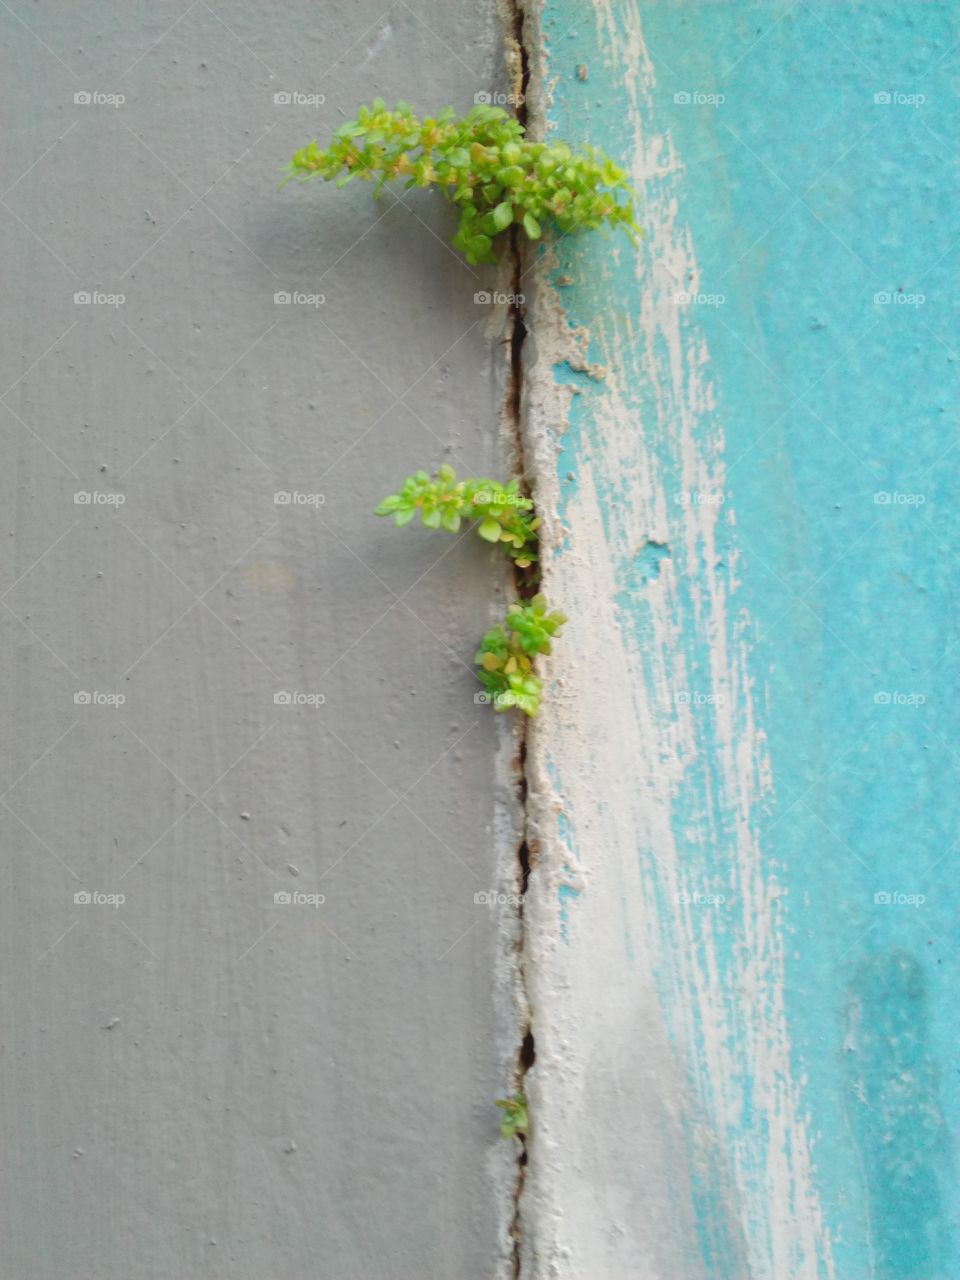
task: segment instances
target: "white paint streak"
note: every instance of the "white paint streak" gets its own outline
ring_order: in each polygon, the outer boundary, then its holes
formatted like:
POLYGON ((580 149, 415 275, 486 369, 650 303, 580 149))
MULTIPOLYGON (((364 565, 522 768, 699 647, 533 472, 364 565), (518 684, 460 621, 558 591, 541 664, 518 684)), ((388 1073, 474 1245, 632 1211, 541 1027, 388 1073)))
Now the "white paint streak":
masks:
MULTIPOLYGON (((541 360, 527 381, 526 452, 549 547, 571 547, 544 560, 545 590, 572 618, 550 669, 555 685, 530 739, 529 810, 541 853, 528 898, 528 985, 537 1037, 538 1065, 526 1078, 536 1124, 524 1209, 528 1275, 697 1278, 705 1273, 695 1234, 694 1181, 716 1205, 713 1233, 723 1238, 731 1274, 809 1280, 835 1275, 813 1179, 809 1140, 791 1067, 783 994, 783 940, 776 879, 764 864, 756 827, 772 782, 765 737, 757 718, 750 658, 753 623, 735 603, 736 565, 719 561, 718 521, 734 517, 726 507, 702 503, 668 511, 665 489, 671 471, 684 491, 724 492, 723 431, 717 418, 706 346, 672 299, 678 287, 695 288, 697 269, 689 229, 679 221, 676 196, 683 169, 668 137, 647 130, 654 79, 635 4, 594 0, 600 41, 623 66, 622 91, 634 144, 633 181, 642 194, 646 250, 637 256, 635 300, 625 321, 598 314, 591 336, 609 370, 602 390, 590 394, 595 424, 583 446, 578 490, 560 527, 556 456, 572 393, 553 384, 551 359, 585 364, 586 350, 572 338, 555 297, 541 287, 531 310, 541 360), (645 634, 618 627, 610 603, 627 586, 615 568, 650 541, 672 544, 655 577, 636 590, 645 634), (721 949, 709 908, 682 903, 683 893, 724 893, 740 942, 732 957, 721 949), (568 910, 569 947, 559 941, 558 891, 572 848, 582 892, 568 910), (708 848, 717 883, 688 883, 684 861, 691 843, 708 848), (694 829, 678 832, 682 801, 700 789, 701 806, 694 829), (633 387, 645 384, 652 390, 657 420, 640 422, 633 387), (677 705, 675 694, 686 689, 709 695, 709 706, 677 705), (687 653, 709 651, 708 671, 687 670, 687 653), (602 495, 612 485, 621 491, 613 510, 602 495)), ((532 108, 543 115, 543 66, 535 68, 532 108)))

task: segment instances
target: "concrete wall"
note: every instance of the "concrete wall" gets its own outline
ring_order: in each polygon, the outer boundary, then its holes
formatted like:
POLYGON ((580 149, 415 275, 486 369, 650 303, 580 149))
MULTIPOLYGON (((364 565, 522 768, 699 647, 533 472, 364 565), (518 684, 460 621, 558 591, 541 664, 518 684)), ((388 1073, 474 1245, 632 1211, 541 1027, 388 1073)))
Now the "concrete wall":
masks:
POLYGON ((471 270, 446 246, 451 214, 430 195, 372 204, 367 188, 275 188, 292 149, 328 133, 375 94, 436 109, 500 84, 500 36, 490 6, 381 3, 14 3, 0 7, 4 95, 0 375, 4 453, 2 748, 2 1166, 0 1274, 18 1280, 169 1280, 174 1276, 370 1279, 500 1275, 507 1255, 515 1156, 499 1138, 493 1100, 508 1088, 516 1035, 506 966, 512 919, 473 902, 475 892, 513 886, 511 727, 473 704, 472 646, 504 601, 498 558, 476 538, 393 530, 370 510, 410 470, 448 460, 465 473, 503 472, 509 463, 498 433, 504 378, 499 337, 505 318, 473 300, 495 275, 471 270), (323 494, 323 506, 274 504, 275 491, 323 494), (274 905, 274 893, 324 894, 323 905, 274 905), (279 692, 324 695, 322 706, 275 704, 279 692), (121 907, 74 902, 81 892, 125 895, 121 907), (324 104, 274 102, 289 92, 324 95, 324 104), (326 301, 276 304, 275 293, 297 291, 326 301), (125 297, 77 304, 81 291, 125 297))
POLYGON ((435 108, 508 83, 493 7, 349 4, 11 4, 0 6, 5 95, 0 400, 6 443, 0 828, 3 836, 0 1274, 13 1280, 169 1280, 169 1276, 347 1280, 487 1277, 519 1274, 592 1280, 944 1280, 956 1274, 956 928, 953 691, 956 686, 953 281, 957 253, 948 202, 957 15, 945 6, 539 0, 519 7, 531 68, 531 126, 603 146, 632 169, 646 241, 568 236, 526 253, 522 446, 543 523, 547 591, 572 619, 548 666, 548 698, 526 742, 527 828, 518 801, 518 726, 474 705, 469 656, 509 591, 502 565, 478 539, 393 531, 369 510, 409 470, 450 460, 463 472, 509 471, 512 461, 503 343, 510 318, 473 297, 511 272, 471 271, 447 248, 450 212, 429 195, 370 203, 366 189, 274 188, 286 156, 376 94, 435 108), (537 1056, 524 1081, 534 1123, 516 1219, 516 1148, 498 1140, 492 1100, 507 1091, 528 1005, 537 1056), (475 904, 476 892, 513 889, 524 829, 532 868, 522 919, 475 904))

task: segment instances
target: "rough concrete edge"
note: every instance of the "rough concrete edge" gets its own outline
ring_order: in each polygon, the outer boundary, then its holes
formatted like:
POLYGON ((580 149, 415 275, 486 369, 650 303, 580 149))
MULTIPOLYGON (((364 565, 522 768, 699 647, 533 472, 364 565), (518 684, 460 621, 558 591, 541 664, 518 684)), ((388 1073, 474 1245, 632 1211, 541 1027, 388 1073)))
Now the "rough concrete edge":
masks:
MULTIPOLYGON (((521 767, 523 838, 519 851, 523 892, 519 923, 518 1009, 522 1042, 517 1075, 529 1103, 530 1131, 520 1156, 516 1190, 514 1277, 555 1277, 565 1273, 560 1207, 552 1200, 548 1167, 565 1156, 550 1139, 543 1087, 536 1068, 537 1052, 549 1054, 552 1071, 564 1072, 548 1029, 540 1026, 545 1010, 537 1007, 542 948, 550 946, 551 917, 546 909, 562 882, 563 847, 557 833, 562 804, 551 785, 547 765, 552 726, 561 712, 546 664, 547 696, 538 718, 522 726, 521 767), (536 1040, 543 1029, 548 1043, 536 1040)), ((560 493, 555 464, 557 439, 565 427, 574 390, 553 378, 555 364, 594 374, 587 357, 588 334, 570 327, 557 293, 545 276, 557 263, 551 247, 525 252, 519 237, 514 246, 516 271, 513 293, 519 293, 522 282, 526 301, 516 307, 513 335, 514 408, 520 467, 534 499, 540 526, 541 588, 554 606, 563 607, 563 586, 558 552, 564 533, 558 514, 560 493), (536 350, 522 344, 530 331, 536 334, 536 350)), ((523 91, 521 118, 533 138, 545 138, 551 93, 543 55, 542 0, 498 0, 512 22, 522 74, 514 79, 514 91, 523 91)))
MULTIPOLYGON (((521 1092, 529 1096, 528 1082, 537 1057, 529 981, 528 929, 524 911, 531 874, 538 864, 538 840, 530 815, 529 754, 533 722, 521 715, 502 716, 497 776, 505 781, 498 846, 505 854, 503 880, 517 896, 516 912, 504 916, 499 942, 497 986, 510 985, 513 1020, 513 1042, 506 1073, 506 1096, 521 1092)), ((506 347, 506 370, 499 430, 522 488, 536 499, 535 468, 530 463, 526 422, 529 388, 529 366, 524 344, 528 329, 521 285, 528 263, 524 238, 514 226, 500 269, 501 289, 511 298, 500 339, 506 347)), ((528 26, 526 0, 494 0, 495 13, 502 29, 507 87, 519 121, 526 126, 531 67, 530 49, 536 33, 528 26)), ((510 1143, 513 1171, 507 1208, 506 1239, 501 1241, 502 1274, 514 1280, 527 1272, 526 1184, 528 1160, 528 1137, 519 1136, 510 1143)), ((512 597, 524 595, 523 585, 515 576, 512 597)))
MULTIPOLYGON (((526 839, 531 852, 530 890, 525 901, 523 988, 539 1063, 524 1079, 532 1119, 525 1174, 518 1205, 519 1273, 526 1280, 554 1280, 582 1275, 564 1220, 560 1172, 579 1168, 582 1151, 571 1150, 553 1122, 584 1088, 583 1063, 576 1056, 573 1033, 576 1013, 556 959, 561 944, 556 907, 561 889, 570 885, 569 851, 561 833, 566 802, 550 775, 562 742, 580 744, 583 726, 576 724, 576 700, 566 697, 567 680, 579 665, 566 650, 551 672, 549 661, 541 664, 547 692, 539 716, 529 724, 524 762, 526 839)), ((589 572, 588 551, 561 551, 567 532, 560 517, 562 496, 556 463, 578 388, 554 375, 558 367, 602 383, 607 371, 590 361, 590 332, 569 322, 560 293, 548 277, 561 265, 549 241, 540 249, 535 271, 528 271, 524 320, 537 345, 524 364, 520 424, 526 474, 540 519, 540 554, 543 590, 553 607, 568 608, 589 572)), ((513 0, 524 10, 523 32, 527 66, 526 122, 531 137, 546 139, 556 77, 550 75, 542 25, 545 0, 513 0)), ((580 867, 575 874, 584 889, 590 881, 590 867, 580 867)), ((580 605, 598 603, 580 596, 580 605)))
MULTIPOLYGON (((499 1041, 497 1048, 505 1098, 524 1090, 533 1043, 526 975, 526 934, 523 901, 529 875, 526 762, 528 733, 526 717, 510 714, 497 717, 499 733, 496 763, 494 834, 498 856, 498 881, 504 893, 516 896, 517 907, 499 913, 494 981, 499 1041)), ((509 468, 525 487, 528 483, 521 415, 524 393, 523 342, 525 334, 522 305, 512 302, 494 308, 485 330, 488 340, 502 352, 496 360, 501 396, 498 433, 509 468)), ((490 1171, 497 1196, 503 1206, 499 1227, 496 1272, 500 1280, 515 1280, 521 1273, 523 1241, 521 1207, 527 1161, 526 1140, 520 1137, 508 1143, 500 1139, 491 1155, 490 1171)), ((527 61, 524 46, 522 0, 493 0, 494 17, 501 34, 504 88, 521 104, 517 113, 522 121, 527 61)), ((514 231, 498 269, 497 289, 506 297, 515 296, 524 266, 521 238, 514 231)), ((521 591, 515 575, 507 568, 501 584, 511 600, 521 591)))
MULTIPOLYGON (((549 1150, 549 1137, 538 1109, 536 990, 538 965, 531 939, 542 943, 548 935, 536 906, 554 896, 561 881, 562 846, 556 835, 561 803, 548 782, 546 748, 557 707, 550 708, 549 698, 536 721, 519 715, 502 716, 497 765, 498 789, 497 846, 502 851, 501 882, 519 898, 516 912, 502 916, 498 941, 496 989, 510 994, 512 1044, 504 1054, 505 1094, 524 1092, 530 1107, 531 1135, 514 1140, 510 1157, 513 1169, 500 1247, 500 1273, 511 1278, 561 1274, 562 1242, 550 1225, 559 1222, 559 1212, 531 1165, 532 1152, 549 1150)), ((553 459, 574 391, 555 382, 552 372, 555 363, 602 378, 587 361, 588 333, 570 327, 555 289, 543 278, 556 261, 550 247, 531 251, 515 227, 500 269, 499 287, 512 299, 503 315, 492 316, 487 336, 505 347, 500 436, 522 486, 534 499, 540 527, 541 587, 554 604, 562 604, 556 555, 564 531, 557 516, 559 491, 553 459), (537 335, 535 352, 525 340, 532 331, 537 335)), ((544 79, 540 17, 543 0, 493 0, 503 34, 506 81, 520 119, 533 137, 544 137, 550 93, 544 79)), ((524 595, 521 582, 514 580, 514 597, 524 595)))

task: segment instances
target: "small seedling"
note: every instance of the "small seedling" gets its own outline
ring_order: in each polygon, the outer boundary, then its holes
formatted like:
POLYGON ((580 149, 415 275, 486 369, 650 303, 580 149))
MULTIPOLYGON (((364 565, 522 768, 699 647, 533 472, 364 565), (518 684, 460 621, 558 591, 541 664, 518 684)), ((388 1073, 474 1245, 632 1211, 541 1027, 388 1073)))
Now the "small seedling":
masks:
POLYGON ((625 172, 602 153, 587 145, 576 151, 563 142, 538 143, 527 140, 523 124, 499 108, 480 104, 460 118, 448 107, 435 117, 417 118, 408 104, 400 102, 391 111, 381 99, 360 107, 356 119, 342 125, 324 150, 314 141, 294 154, 283 178, 336 180, 338 188, 357 178, 375 182, 375 199, 389 180, 404 179, 406 188, 438 186, 459 210, 459 226, 451 242, 471 265, 494 261, 493 240, 516 223, 530 240, 540 239, 544 223, 551 222, 563 233, 606 226, 624 228, 634 241, 642 233, 635 220, 632 193, 625 172))
MULTIPOLYGON (((519 570, 531 570, 536 581, 535 550, 540 519, 531 516, 533 502, 520 494, 516 478, 505 485, 485 478, 468 478, 458 481, 453 467, 442 465, 433 479, 424 470, 406 478, 399 491, 386 497, 374 510, 377 516, 392 516, 397 526, 409 524, 419 512, 424 527, 456 533, 465 520, 476 520, 479 537, 501 546, 519 570)), ((542 682, 533 672, 533 657, 551 652, 551 639, 567 619, 560 611, 549 612, 545 596, 538 594, 529 601, 511 604, 502 623, 485 633, 475 657, 478 678, 491 704, 500 712, 515 707, 531 717, 536 715, 541 702, 542 682)))
POLYGON ((519 1135, 526 1135, 528 1131, 528 1116, 526 1099, 522 1093, 518 1093, 509 1099, 497 1099, 494 1104, 504 1112, 500 1122, 500 1133, 503 1138, 509 1138, 519 1135))
POLYGON ((518 568, 527 569, 536 558, 534 550, 540 521, 528 514, 533 508, 532 500, 521 496, 516 478, 505 485, 488 479, 468 478, 458 481, 454 469, 448 465, 442 465, 433 479, 423 470, 405 479, 399 491, 384 498, 374 510, 377 516, 392 516, 397 527, 408 524, 418 512, 424 527, 457 533, 463 521, 477 520, 477 534, 487 542, 500 545, 518 568))
POLYGON ((527 603, 517 602, 509 606, 503 623, 484 634, 474 660, 478 667, 477 675, 495 709, 500 712, 515 707, 532 717, 538 713, 543 683, 532 671, 532 660, 536 655, 551 653, 551 639, 566 621, 566 615, 558 611, 549 612, 545 595, 539 594, 527 603))

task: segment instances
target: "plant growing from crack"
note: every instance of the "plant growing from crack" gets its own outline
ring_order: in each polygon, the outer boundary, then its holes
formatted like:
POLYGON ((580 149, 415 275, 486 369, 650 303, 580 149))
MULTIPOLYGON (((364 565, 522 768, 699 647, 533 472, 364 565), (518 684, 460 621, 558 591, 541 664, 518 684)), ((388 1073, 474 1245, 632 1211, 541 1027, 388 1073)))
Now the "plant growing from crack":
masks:
MULTIPOLYGON (((539 519, 532 516, 533 502, 520 494, 516 478, 504 485, 485 478, 468 478, 458 481, 453 467, 442 465, 433 479, 423 470, 405 479, 398 492, 387 496, 374 510, 379 517, 392 516, 397 526, 407 525, 419 513, 424 527, 456 533, 465 520, 477 520, 477 534, 486 541, 501 546, 518 570, 531 571, 536 579, 536 547, 539 519)), ((514 707, 531 717, 536 715, 541 702, 542 682, 533 672, 533 658, 551 652, 551 639, 567 619, 560 611, 548 612, 546 597, 539 593, 526 603, 518 601, 510 605, 502 623, 484 634, 474 660, 478 667, 477 676, 495 710, 504 711, 514 707)))
POLYGON ((377 516, 393 516, 396 526, 407 525, 419 511, 423 527, 457 533, 463 521, 478 520, 476 531, 487 542, 500 545, 519 569, 529 568, 537 557, 534 550, 540 521, 528 514, 533 509, 533 502, 519 493, 518 481, 514 479, 505 484, 482 478, 466 478, 457 482, 455 470, 448 465, 442 465, 433 479, 423 470, 405 479, 398 492, 388 496, 374 509, 377 516))
POLYGON ((551 639, 566 621, 566 615, 558 611, 549 612, 546 596, 539 594, 527 603, 517 602, 509 606, 502 624, 491 629, 483 637, 474 659, 478 667, 477 675, 496 711, 504 711, 514 707, 532 717, 538 713, 543 683, 533 672, 532 660, 536 655, 551 653, 551 639))
MULTIPOLYGON (((281 186, 293 178, 335 180, 338 188, 357 178, 374 183, 375 199, 390 180, 405 179, 405 188, 439 186, 459 211, 459 223, 451 244, 473 265, 495 261, 494 239, 516 226, 533 242, 542 236, 544 223, 552 223, 563 235, 581 229, 622 226, 634 242, 642 233, 634 217, 633 194, 624 171, 596 149, 586 145, 575 153, 565 142, 540 143, 527 140, 523 124, 498 108, 478 105, 459 119, 450 107, 421 121, 404 102, 390 110, 380 98, 359 108, 357 118, 340 127, 325 150, 314 141, 294 154, 281 186)), ((457 533, 464 521, 475 521, 480 538, 502 547, 519 573, 518 582, 534 590, 539 583, 536 549, 539 521, 515 478, 505 485, 482 477, 458 480, 452 467, 444 464, 433 478, 418 470, 374 508, 377 516, 392 516, 398 528, 411 522, 419 511, 423 527, 457 533)), ((551 652, 552 639, 567 620, 562 612, 549 610, 544 594, 510 604, 502 623, 484 634, 474 659, 480 683, 497 711, 515 707, 531 718, 539 711, 543 682, 533 673, 533 658, 551 652)), ((500 1136, 524 1140, 530 1124, 523 1091, 495 1102, 502 1111, 500 1136)))
POLYGON ((539 240, 545 223, 552 223, 564 234, 580 229, 623 227, 634 241, 642 233, 634 218, 633 193, 625 172, 601 152, 586 144, 577 151, 561 141, 546 143, 529 141, 522 123, 498 107, 477 105, 460 118, 448 107, 434 117, 418 118, 406 102, 389 109, 377 98, 368 106, 359 107, 356 119, 341 126, 323 150, 313 141, 293 155, 281 186, 293 178, 335 180, 338 188, 355 179, 374 182, 376 199, 390 180, 405 179, 405 188, 438 186, 459 211, 459 224, 451 243, 471 265, 496 261, 492 245, 497 236, 516 224, 530 240, 539 240))
POLYGON ((523 1093, 516 1093, 512 1098, 495 1100, 495 1105, 504 1112, 500 1121, 500 1136, 508 1139, 514 1136, 524 1135, 528 1133, 529 1123, 526 1099, 523 1093))
MULTIPOLYGON (((391 110, 379 97, 338 129, 326 149, 313 141, 293 154, 281 186, 295 177, 302 181, 318 177, 342 187, 354 179, 373 182, 376 199, 391 180, 404 180, 406 188, 438 186, 459 211, 459 223, 451 244, 473 265, 495 261, 494 240, 515 226, 534 242, 542 236, 545 223, 553 224, 563 235, 577 230, 622 227, 635 242, 640 235, 626 172, 589 144, 575 150, 562 141, 534 142, 527 138, 523 123, 496 106, 477 105, 459 118, 449 106, 433 117, 420 118, 402 101, 391 110)), ((518 585, 535 590, 539 581, 535 550, 539 520, 532 514, 532 502, 520 494, 516 479, 505 485, 473 477, 458 482, 452 468, 443 465, 434 478, 419 470, 376 507, 376 515, 393 517, 398 527, 410 522, 419 510, 423 526, 456 533, 464 520, 476 520, 479 537, 502 546, 521 575, 518 585)), ((485 633, 475 659, 481 683, 497 711, 515 707, 533 717, 539 708, 543 684, 531 668, 534 656, 549 652, 551 639, 566 619, 562 612, 549 612, 542 594, 510 606, 502 624, 485 633)))

